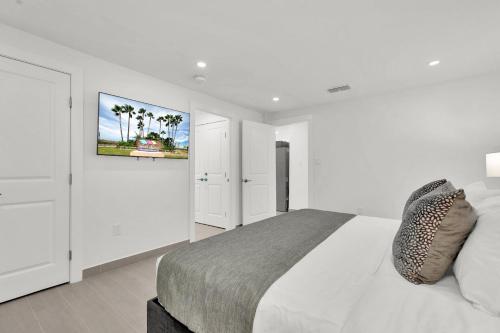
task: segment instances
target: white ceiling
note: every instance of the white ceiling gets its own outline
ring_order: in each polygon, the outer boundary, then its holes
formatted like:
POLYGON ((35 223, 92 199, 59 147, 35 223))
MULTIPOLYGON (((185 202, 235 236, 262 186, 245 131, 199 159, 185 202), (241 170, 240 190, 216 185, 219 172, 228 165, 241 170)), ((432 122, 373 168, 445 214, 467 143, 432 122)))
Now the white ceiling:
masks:
POLYGON ((0 21, 23 30, 144 73, 245 106, 262 111, 274 111, 301 108, 330 102, 339 99, 371 94, 438 82, 500 69, 500 0, 245 0, 49 0, 1 0, 0 21), (328 88, 346 83, 352 86, 353 90, 332 95, 325 92, 328 88), (191 78, 196 74, 205 74, 209 80, 202 86, 191 78), (196 60, 205 60, 209 65, 204 71, 195 67, 196 60), (435 59, 441 59, 440 66, 430 67, 426 63, 435 59), (281 96, 278 104, 272 101, 272 96, 281 96))

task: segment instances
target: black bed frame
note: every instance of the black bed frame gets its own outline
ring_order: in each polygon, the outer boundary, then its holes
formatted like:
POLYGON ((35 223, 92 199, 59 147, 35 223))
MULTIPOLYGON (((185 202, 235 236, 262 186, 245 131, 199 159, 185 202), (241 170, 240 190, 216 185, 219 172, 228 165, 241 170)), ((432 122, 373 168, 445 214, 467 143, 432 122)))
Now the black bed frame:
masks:
POLYGON ((158 301, 158 297, 152 299, 147 302, 147 333, 194 333, 168 313, 158 301))

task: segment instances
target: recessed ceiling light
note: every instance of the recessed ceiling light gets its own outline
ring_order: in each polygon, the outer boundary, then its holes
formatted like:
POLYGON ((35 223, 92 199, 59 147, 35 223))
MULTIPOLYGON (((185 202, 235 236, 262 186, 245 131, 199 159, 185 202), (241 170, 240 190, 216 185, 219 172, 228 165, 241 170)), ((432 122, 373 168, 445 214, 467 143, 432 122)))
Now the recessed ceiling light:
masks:
POLYGON ((275 102, 277 102, 281 99, 278 97, 273 97, 272 100, 275 102))
POLYGON ((429 63, 428 65, 432 67, 432 66, 436 66, 440 64, 440 60, 436 60, 429 62, 429 63))
POLYGON ((197 67, 201 68, 205 68, 207 67, 207 63, 203 61, 198 61, 197 63, 197 67))

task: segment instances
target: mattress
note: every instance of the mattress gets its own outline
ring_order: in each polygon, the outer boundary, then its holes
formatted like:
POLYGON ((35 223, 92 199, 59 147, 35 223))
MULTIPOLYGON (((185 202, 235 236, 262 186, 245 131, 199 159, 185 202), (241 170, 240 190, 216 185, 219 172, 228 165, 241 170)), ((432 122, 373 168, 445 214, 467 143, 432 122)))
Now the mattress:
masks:
MULTIPOLYGON (((500 318, 491 316, 474 308, 461 294, 455 277, 450 273, 435 285, 413 285, 401 277, 393 267, 391 249, 392 241, 401 221, 365 216, 357 216, 343 226, 317 246, 272 284, 262 297, 257 307, 253 325, 253 333, 305 332, 352 333, 383 332, 388 333, 413 333, 417 332, 442 333, 452 332, 456 333, 475 332, 487 333, 500 332, 500 318)), ((158 266, 161 257, 156 261, 158 266)))

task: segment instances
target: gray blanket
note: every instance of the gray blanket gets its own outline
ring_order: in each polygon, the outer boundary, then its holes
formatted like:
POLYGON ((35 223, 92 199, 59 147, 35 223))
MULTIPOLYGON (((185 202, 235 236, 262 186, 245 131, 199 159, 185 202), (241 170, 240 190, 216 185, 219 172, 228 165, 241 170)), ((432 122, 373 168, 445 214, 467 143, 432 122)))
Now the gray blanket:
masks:
POLYGON ((166 254, 161 261, 158 269, 157 286, 158 299, 171 315, 195 332, 223 333, 252 332, 253 321, 259 301, 269 287, 303 257, 355 215, 304 209, 264 220, 191 244, 184 246, 166 254))

